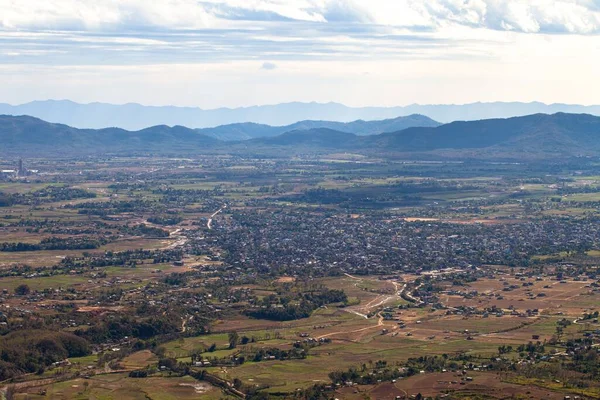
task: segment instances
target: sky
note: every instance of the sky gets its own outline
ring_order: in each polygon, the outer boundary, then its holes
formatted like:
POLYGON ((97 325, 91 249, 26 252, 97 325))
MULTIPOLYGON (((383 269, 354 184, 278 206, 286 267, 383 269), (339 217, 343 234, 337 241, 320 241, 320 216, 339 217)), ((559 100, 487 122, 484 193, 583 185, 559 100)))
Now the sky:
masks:
POLYGON ((548 103, 600 104, 600 0, 134 0, 0 0, 0 102, 15 104, 44 99, 68 99, 79 102, 136 103, 151 105, 175 105, 207 108, 247 106, 297 101, 337 102, 353 106, 388 106, 414 104, 460 104, 481 101, 540 101, 548 103))

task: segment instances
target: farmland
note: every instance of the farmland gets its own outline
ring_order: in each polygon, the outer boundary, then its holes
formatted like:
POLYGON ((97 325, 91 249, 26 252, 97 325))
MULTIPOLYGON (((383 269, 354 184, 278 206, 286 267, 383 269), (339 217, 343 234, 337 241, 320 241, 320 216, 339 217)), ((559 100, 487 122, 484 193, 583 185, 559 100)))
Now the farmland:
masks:
MULTIPOLYGON (((16 398, 207 398, 298 398, 381 399, 402 397, 499 398, 527 393, 527 398, 562 398, 566 395, 598 399, 596 354, 600 340, 600 284, 597 267, 600 263, 600 183, 594 163, 584 159, 565 165, 435 162, 393 162, 341 154, 299 156, 294 158, 228 156, 219 154, 186 159, 146 157, 129 158, 25 160, 37 173, 0 181, 0 332, 2 392, 16 398), (30 345, 19 339, 26 331, 30 345)), ((0 160, 8 168, 12 160, 0 160)))

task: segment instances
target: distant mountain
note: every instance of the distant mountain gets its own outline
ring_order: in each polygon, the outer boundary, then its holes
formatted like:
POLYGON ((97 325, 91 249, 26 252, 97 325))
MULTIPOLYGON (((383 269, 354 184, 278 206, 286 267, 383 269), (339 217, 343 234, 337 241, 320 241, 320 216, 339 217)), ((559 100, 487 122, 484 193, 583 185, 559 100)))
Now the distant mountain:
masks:
MULTIPOLYGON (((118 127, 130 130, 137 130, 156 125, 181 125, 193 128, 207 128, 216 126, 249 122, 274 126, 284 126, 307 120, 314 121, 325 121, 348 122, 359 120, 381 120, 416 114, 425 115, 434 120, 444 123, 462 120, 467 121, 494 118, 504 118, 542 113, 552 114, 558 112, 600 114, 600 106, 588 106, 561 104, 525 103, 477 103, 462 105, 421 105, 415 104, 403 107, 349 107, 336 103, 291 103, 230 109, 226 108, 207 110, 191 107, 178 107, 168 106, 158 107, 135 104, 114 105, 101 103, 80 104, 65 100, 38 101, 16 106, 0 103, 0 114, 15 115, 30 115, 50 122, 61 123, 80 128, 95 128, 118 127)), ((321 125, 312 127, 326 127, 338 129, 334 127, 321 125)))
POLYGON ((538 102, 522 103, 524 102, 494 102, 486 103, 478 102, 464 105, 418 105, 418 104, 401 107, 402 112, 397 115, 404 115, 407 113, 416 113, 426 115, 435 120, 443 123, 447 123, 457 121, 473 121, 485 119, 490 119, 507 118, 537 114, 553 114, 560 113, 585 114, 600 116, 600 105, 591 105, 589 106, 557 103, 549 104, 538 102))
POLYGON ((497 156, 505 158, 550 157, 566 157, 586 155, 600 155, 600 117, 584 114, 557 113, 552 115, 541 114, 505 119, 494 119, 466 122, 456 122, 432 128, 423 127, 406 129, 401 131, 369 136, 362 136, 323 129, 290 132, 276 137, 250 140, 247 146, 286 146, 296 148, 301 146, 305 149, 348 150, 376 154, 405 153, 430 153, 481 158, 493 158, 497 156))
POLYGON ((55 153, 59 155, 101 153, 105 152, 116 153, 194 154, 205 151, 213 151, 233 153, 287 155, 300 152, 314 152, 349 151, 380 156, 396 156, 417 157, 422 155, 460 158, 513 159, 565 158, 576 156, 600 156, 600 117, 584 114, 557 113, 552 115, 541 114, 505 119, 494 119, 466 122, 455 122, 435 127, 421 127, 367 136, 325 128, 319 128, 286 132, 280 135, 235 142, 224 142, 184 127, 157 126, 134 132, 116 128, 96 130, 73 128, 65 125, 49 123, 32 117, 0 116, 0 141, 3 151, 10 153, 48 154, 55 153))
POLYGON ((313 148, 338 149, 353 148, 359 141, 359 137, 355 134, 346 132, 342 132, 325 128, 317 128, 306 130, 299 130, 288 132, 278 136, 267 138, 260 138, 243 142, 251 148, 253 146, 291 146, 296 147, 300 146, 313 148))
POLYGON ((0 143, 3 151, 10 152, 28 154, 35 152, 57 152, 62 155, 75 152, 81 153, 124 152, 157 152, 180 151, 191 148, 205 148, 221 143, 216 139, 200 134, 194 130, 179 126, 172 127, 164 126, 156 126, 133 132, 117 128, 109 128, 98 130, 72 128, 66 125, 50 123, 33 117, 25 116, 12 116, 0 115, 0 143))
POLYGON ((424 152, 445 149, 461 150, 484 149, 488 152, 501 152, 505 153, 574 155, 600 154, 600 117, 584 114, 575 114, 557 113, 552 115, 541 114, 505 119, 494 119, 466 122, 454 122, 434 128, 411 128, 393 133, 387 133, 362 139, 361 145, 372 148, 389 149, 404 152, 424 152))
POLYGON ((273 137, 287 132, 307 130, 324 128, 341 132, 353 133, 357 135, 373 135, 388 132, 392 132, 401 130, 412 127, 435 127, 441 124, 423 115, 414 114, 409 116, 377 121, 366 121, 360 120, 347 123, 331 121, 316 121, 310 120, 302 121, 286 126, 274 126, 252 123, 244 123, 225 125, 214 128, 197 129, 198 132, 216 138, 229 141, 244 140, 262 137, 273 137))

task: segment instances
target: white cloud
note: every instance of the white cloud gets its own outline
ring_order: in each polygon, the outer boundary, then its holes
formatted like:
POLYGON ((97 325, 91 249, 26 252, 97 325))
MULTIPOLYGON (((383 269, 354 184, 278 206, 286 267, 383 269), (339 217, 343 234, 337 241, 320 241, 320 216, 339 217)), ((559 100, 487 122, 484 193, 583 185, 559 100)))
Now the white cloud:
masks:
POLYGON ((0 0, 0 25, 6 29, 106 30, 146 27, 181 28, 203 28, 210 27, 217 19, 209 13, 197 1, 189 0, 155 0, 151 1, 131 0, 0 0))
POLYGON ((511 99, 588 102, 598 91, 595 67, 599 64, 600 0, 0 0, 0 87, 0 99, 70 98, 83 101, 138 101, 160 103, 234 105, 304 100, 397 104, 402 103, 511 99), (276 66, 275 74, 264 71, 276 66))
POLYGON ((231 26, 230 20, 271 20, 276 17, 297 21, 337 23, 352 23, 440 29, 449 24, 457 24, 501 30, 514 30, 522 32, 556 32, 585 34, 600 33, 600 2, 593 0, 358 0, 126 0, 0 0, 0 26, 6 29, 100 30, 154 28, 173 29, 188 29, 221 28, 231 26))

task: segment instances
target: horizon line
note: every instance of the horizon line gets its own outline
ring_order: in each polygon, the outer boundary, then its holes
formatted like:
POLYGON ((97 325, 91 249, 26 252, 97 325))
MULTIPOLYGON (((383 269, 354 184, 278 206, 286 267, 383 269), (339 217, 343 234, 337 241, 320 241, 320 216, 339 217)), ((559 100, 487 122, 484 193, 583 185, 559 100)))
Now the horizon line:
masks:
POLYGON ((457 107, 474 105, 507 104, 515 104, 530 105, 537 104, 547 106, 567 106, 590 107, 600 106, 600 103, 596 104, 563 103, 559 102, 548 103, 541 101, 522 101, 518 100, 510 101, 478 101, 463 103, 413 103, 402 105, 395 105, 391 106, 381 105, 374 105, 352 106, 340 102, 332 101, 318 102, 320 101, 292 101, 277 103, 268 103, 234 107, 226 107, 204 108, 197 106, 188 106, 168 104, 160 105, 150 105, 136 102, 114 103, 98 101, 84 102, 75 101, 70 99, 59 99, 49 98, 41 100, 33 100, 22 103, 14 103, 4 102, 0 103, 6 105, 13 107, 20 107, 36 103, 48 103, 52 102, 63 103, 71 103, 84 106, 95 105, 104 105, 121 107, 126 106, 137 106, 149 108, 171 108, 192 109, 204 111, 235 110, 277 106, 298 104, 305 105, 337 105, 352 109, 379 108, 387 109, 417 107, 426 107, 453 106, 457 107))

